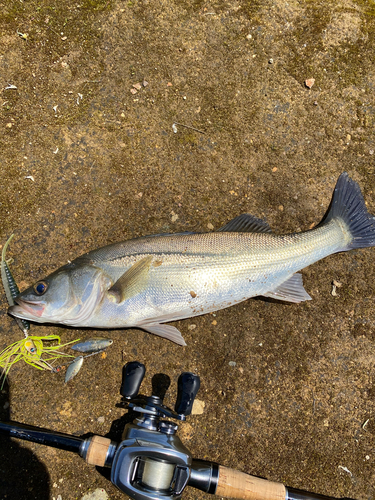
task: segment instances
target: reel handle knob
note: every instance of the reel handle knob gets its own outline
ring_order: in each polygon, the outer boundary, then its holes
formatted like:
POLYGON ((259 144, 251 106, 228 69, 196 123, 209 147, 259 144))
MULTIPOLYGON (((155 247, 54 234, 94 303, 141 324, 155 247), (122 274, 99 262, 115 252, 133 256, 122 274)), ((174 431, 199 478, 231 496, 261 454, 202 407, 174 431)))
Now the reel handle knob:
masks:
POLYGON ((178 391, 177 398, 175 406, 175 410, 178 414, 182 414, 186 416, 190 415, 192 410, 193 403, 197 393, 200 387, 200 377, 190 372, 185 372, 180 375, 178 382, 178 391))
POLYGON ((144 365, 137 361, 129 362, 123 366, 123 370, 122 383, 120 391, 121 395, 127 399, 135 398, 138 394, 140 386, 143 380, 146 370, 144 365))

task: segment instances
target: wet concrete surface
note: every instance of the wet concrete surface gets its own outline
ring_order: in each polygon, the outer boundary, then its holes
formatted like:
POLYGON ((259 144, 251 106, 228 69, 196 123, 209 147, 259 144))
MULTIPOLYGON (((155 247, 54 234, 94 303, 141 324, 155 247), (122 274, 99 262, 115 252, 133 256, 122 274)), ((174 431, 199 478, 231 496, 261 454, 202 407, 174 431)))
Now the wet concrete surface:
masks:
MULTIPOLYGON (((8 255, 13 257, 12 269, 21 289, 86 251, 108 243, 152 233, 212 230, 245 211, 267 220, 276 233, 304 230, 319 222, 328 205, 338 175, 345 170, 361 185, 369 210, 375 213, 374 150, 375 86, 374 43, 375 3, 368 1, 178 1, 54 0, 14 2, 0 2, 0 195, 1 245, 15 232, 8 255), (306 79, 316 80, 308 89, 306 79)), ((203 415, 193 415, 180 426, 180 436, 193 455, 297 488, 337 497, 365 500, 375 498, 375 399, 374 378, 375 332, 373 248, 330 256, 303 271, 304 284, 313 301, 296 305, 256 298, 217 313, 176 322, 188 345, 184 348, 136 329, 109 332, 114 341, 105 360, 95 356, 86 360, 80 373, 67 385, 62 375, 39 371, 21 362, 13 367, 1 395, 1 418, 80 435, 91 432, 120 439, 124 411, 118 407, 122 367, 126 361, 140 360, 148 369, 141 392, 150 393, 152 375, 165 372, 173 381, 164 403, 173 407, 179 373, 192 370, 202 378, 198 398, 205 403, 203 415), (336 296, 331 295, 333 279, 343 283, 336 296)), ((0 499, 74 499, 102 487, 112 499, 124 498, 101 472, 68 452, 1 438, 0 499)), ((0 349, 22 338, 22 333, 8 315, 5 294, 0 295, 0 349)), ((94 331, 32 325, 33 335, 59 334, 64 342, 99 334, 94 331)), ((209 497, 189 488, 184 493, 186 499, 209 497)))

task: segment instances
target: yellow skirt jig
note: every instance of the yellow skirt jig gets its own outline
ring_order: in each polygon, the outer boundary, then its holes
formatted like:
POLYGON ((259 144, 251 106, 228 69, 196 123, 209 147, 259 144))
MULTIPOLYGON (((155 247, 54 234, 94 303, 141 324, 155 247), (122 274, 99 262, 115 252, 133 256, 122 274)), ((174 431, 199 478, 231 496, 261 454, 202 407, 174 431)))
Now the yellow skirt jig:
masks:
POLYGON ((60 337, 56 335, 42 336, 29 336, 6 347, 0 354, 0 366, 3 370, 0 380, 6 377, 11 367, 16 363, 21 360, 34 367, 41 370, 48 370, 52 372, 58 371, 52 366, 51 362, 63 357, 70 358, 74 358, 74 356, 59 351, 59 349, 77 341, 79 339, 60 345, 60 337), (55 345, 47 345, 43 342, 52 342, 54 341, 58 343, 55 345), (48 357, 42 358, 43 354, 48 357))

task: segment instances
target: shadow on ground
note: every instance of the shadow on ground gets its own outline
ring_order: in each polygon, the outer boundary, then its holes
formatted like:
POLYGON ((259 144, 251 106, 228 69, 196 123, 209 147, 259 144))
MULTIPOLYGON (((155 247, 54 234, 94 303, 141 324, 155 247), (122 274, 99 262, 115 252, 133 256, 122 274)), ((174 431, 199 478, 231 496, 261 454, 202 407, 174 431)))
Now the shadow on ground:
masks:
MULTIPOLYGON (((25 500, 31 498, 49 499, 50 485, 49 474, 47 468, 30 449, 26 448, 18 441, 9 438, 3 434, 0 434, 0 461, 1 465, 0 474, 0 495, 2 499, 13 500, 25 500)), ((0 420, 4 422, 9 421, 10 410, 9 385, 6 381, 0 393, 0 420)))

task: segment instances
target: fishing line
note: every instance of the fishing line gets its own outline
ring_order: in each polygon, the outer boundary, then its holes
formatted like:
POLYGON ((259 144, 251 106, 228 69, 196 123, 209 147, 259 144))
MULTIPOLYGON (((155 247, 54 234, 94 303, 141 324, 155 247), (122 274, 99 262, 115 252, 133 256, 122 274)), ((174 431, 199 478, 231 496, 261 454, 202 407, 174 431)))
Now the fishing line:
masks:
POLYGON ((139 463, 143 465, 143 469, 142 476, 141 480, 142 484, 152 489, 159 490, 167 490, 171 487, 171 483, 174 475, 175 464, 165 461, 159 459, 147 458, 149 457, 139 459, 139 463))

